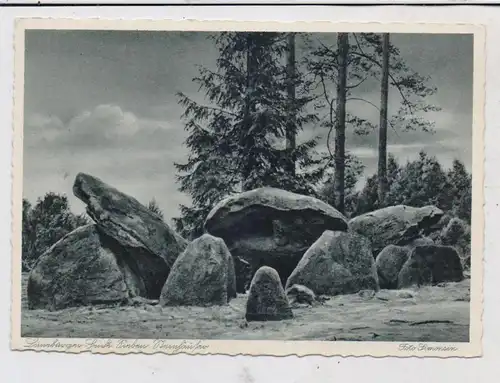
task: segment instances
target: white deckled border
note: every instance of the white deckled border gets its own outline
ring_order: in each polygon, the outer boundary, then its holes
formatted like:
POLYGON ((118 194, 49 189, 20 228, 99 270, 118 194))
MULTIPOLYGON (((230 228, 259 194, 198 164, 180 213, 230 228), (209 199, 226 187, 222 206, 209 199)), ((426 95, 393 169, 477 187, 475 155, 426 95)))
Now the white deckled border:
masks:
POLYGON ((288 22, 210 21, 128 20, 27 18, 17 20, 15 34, 14 125, 13 145, 12 232, 12 272, 11 347, 15 350, 57 351, 71 353, 89 352, 105 354, 112 353, 121 354, 136 353, 199 354, 299 356, 312 355, 335 356, 375 356, 477 357, 481 355, 483 297, 482 293, 483 277, 484 218, 484 159, 485 47, 485 28, 479 25, 465 24, 421 23, 372 23, 288 22), (23 155, 24 45, 24 33, 25 29, 71 29, 134 30, 249 31, 353 32, 428 33, 461 33, 474 34, 473 181, 472 222, 471 295, 470 310, 470 339, 469 343, 359 342, 286 341, 168 340, 68 339, 33 339, 21 337, 21 283, 21 231, 23 155))

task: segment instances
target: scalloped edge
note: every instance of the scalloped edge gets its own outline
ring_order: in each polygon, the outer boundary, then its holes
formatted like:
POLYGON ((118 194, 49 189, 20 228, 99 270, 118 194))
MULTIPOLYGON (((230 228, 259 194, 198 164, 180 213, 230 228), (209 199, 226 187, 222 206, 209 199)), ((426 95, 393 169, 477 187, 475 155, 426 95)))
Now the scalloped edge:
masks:
POLYGON ((182 21, 160 20, 136 20, 89 18, 19 18, 15 20, 14 47, 15 67, 14 85, 12 184, 12 259, 11 350, 76 353, 89 352, 97 354, 129 354, 133 353, 148 354, 162 353, 169 354, 248 356, 356 356, 385 357, 389 356, 406 357, 482 357, 483 273, 484 213, 484 137, 485 65, 486 57, 485 42, 486 28, 478 24, 454 23, 391 23, 369 22, 356 23, 319 21, 296 22, 244 21, 205 21, 186 19, 182 21), (472 253, 471 267, 474 271, 471 277, 470 343, 398 342, 370 342, 276 341, 234 341, 190 340, 68 339, 45 338, 35 347, 32 338, 21 338, 21 302, 20 298, 21 258, 21 218, 23 159, 22 154, 23 145, 24 55, 24 33, 26 29, 69 29, 136 30, 247 31, 358 32, 425 33, 472 33, 474 37, 473 176, 472 253), (163 342, 165 349, 155 348, 154 342, 163 342), (136 346, 124 347, 125 343, 135 342, 136 346), (190 344, 192 349, 187 351, 182 348, 190 344))

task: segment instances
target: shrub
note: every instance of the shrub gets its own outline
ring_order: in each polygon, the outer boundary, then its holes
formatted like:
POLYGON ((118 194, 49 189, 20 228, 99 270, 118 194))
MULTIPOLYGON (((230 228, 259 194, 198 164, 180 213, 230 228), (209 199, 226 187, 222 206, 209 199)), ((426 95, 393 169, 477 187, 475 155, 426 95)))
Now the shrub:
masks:
POLYGON ((55 193, 49 192, 43 198, 39 198, 33 207, 27 199, 23 199, 22 232, 22 263, 23 271, 29 271, 35 264, 38 259, 47 249, 69 233, 79 227, 89 223, 89 220, 83 215, 75 215, 70 210, 66 195, 60 195, 55 193))
POLYGON ((462 220, 458 218, 452 218, 448 223, 446 227, 444 227, 441 233, 439 238, 439 242, 443 245, 450 246, 454 247, 457 251, 461 259, 464 266, 469 266, 467 263, 470 257, 471 245, 471 231, 470 227, 467 223, 462 220))
POLYGON ((156 201, 154 197, 148 204, 147 206, 148 210, 160 217, 163 221, 164 218, 164 215, 156 201))

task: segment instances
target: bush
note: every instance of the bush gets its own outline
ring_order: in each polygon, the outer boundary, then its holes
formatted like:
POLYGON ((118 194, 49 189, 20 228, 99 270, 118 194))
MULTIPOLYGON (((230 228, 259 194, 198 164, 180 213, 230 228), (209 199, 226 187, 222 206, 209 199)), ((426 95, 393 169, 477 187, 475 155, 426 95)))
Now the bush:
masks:
POLYGON ((70 211, 67 196, 49 192, 43 198, 39 198, 33 207, 27 199, 23 199, 22 232, 22 265, 23 271, 30 271, 38 259, 47 249, 69 233, 79 227, 89 223, 88 219, 83 215, 75 215, 70 211))
POLYGON ((163 220, 164 220, 164 215, 159 206, 154 198, 148 203, 147 207, 148 209, 148 210, 155 214, 163 220))
POLYGON ((384 201, 378 201, 378 183, 376 173, 368 178, 364 187, 359 194, 355 216, 381 208, 400 204, 418 207, 429 205, 434 205, 450 215, 461 219, 470 224, 471 208, 471 197, 472 177, 466 170, 464 164, 458 160, 454 161, 451 170, 445 171, 435 157, 428 156, 425 152, 421 152, 417 160, 407 162, 405 166, 400 166, 392 155, 388 158, 388 179, 389 191, 384 201))
POLYGON ((467 223, 462 220, 458 218, 452 218, 448 223, 446 227, 444 227, 441 233, 439 238, 439 242, 443 245, 450 246, 454 247, 457 251, 461 259, 464 266, 468 266, 467 263, 470 257, 471 245, 471 231, 470 227, 467 223))

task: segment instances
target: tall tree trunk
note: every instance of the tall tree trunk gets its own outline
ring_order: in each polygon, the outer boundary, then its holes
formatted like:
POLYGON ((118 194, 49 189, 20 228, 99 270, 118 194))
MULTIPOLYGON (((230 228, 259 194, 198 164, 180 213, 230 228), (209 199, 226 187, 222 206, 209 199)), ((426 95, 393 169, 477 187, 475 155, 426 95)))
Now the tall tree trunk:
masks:
POLYGON ((252 188, 250 176, 254 166, 254 159, 251 154, 254 143, 254 138, 251 132, 252 125, 251 114, 254 108, 253 95, 255 83, 255 73, 256 69, 255 54, 255 39, 253 33, 247 33, 246 42, 247 46, 246 57, 246 93, 245 109, 243 125, 244 130, 241 134, 242 140, 241 145, 245 146, 247 157, 243 159, 242 186, 243 192, 252 188))
POLYGON ((389 33, 384 33, 382 37, 382 53, 383 57, 382 66, 381 94, 380 111, 378 157, 378 196, 379 206, 383 206, 388 189, 387 174, 387 119, 388 97, 389 63, 389 33))
POLYGON ((335 207, 342 213, 344 213, 345 207, 345 127, 346 105, 346 91, 347 63, 349 46, 347 33, 338 33, 337 41, 338 47, 338 72, 339 76, 337 84, 337 97, 336 114, 337 120, 335 142, 335 174, 334 178, 335 200, 335 207))
POLYGON ((286 134, 286 142, 288 171, 291 176, 295 176, 296 166, 296 160, 294 154, 296 146, 296 116, 295 103, 296 91, 295 87, 296 73, 295 42, 295 33, 289 33, 287 37, 287 63, 286 67, 287 75, 287 92, 288 114, 288 124, 286 134))

